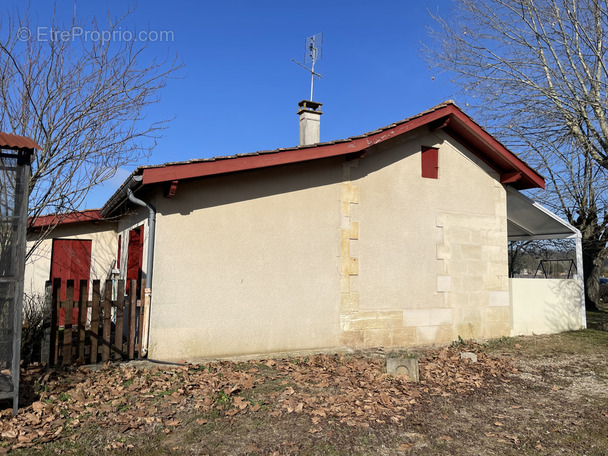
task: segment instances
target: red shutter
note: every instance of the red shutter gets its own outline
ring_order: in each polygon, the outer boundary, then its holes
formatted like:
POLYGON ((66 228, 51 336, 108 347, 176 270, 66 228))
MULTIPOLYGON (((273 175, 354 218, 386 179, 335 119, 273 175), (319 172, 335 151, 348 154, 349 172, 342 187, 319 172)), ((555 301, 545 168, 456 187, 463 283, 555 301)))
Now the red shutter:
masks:
POLYGON ((421 174, 423 178, 438 179, 438 148, 435 148, 423 146, 421 152, 421 174))
POLYGON ((90 277, 91 258, 92 240, 60 239, 53 239, 52 245, 51 266, 50 277, 51 281, 56 278, 61 278, 61 300, 66 300, 66 286, 67 280, 74 280, 74 301, 79 300, 79 292, 80 280, 85 280, 89 281, 90 277))
MULTIPOLYGON (((73 300, 78 302, 80 291, 80 280, 85 280, 89 281, 90 277, 92 241, 88 240, 62 239, 53 239, 52 243, 51 266, 50 277, 51 281, 57 278, 61 279, 61 294, 59 298, 62 302, 66 300, 66 289, 68 280, 74 280, 74 287, 73 300)), ((65 324, 65 308, 61 308, 58 317, 58 322, 61 327, 65 324)), ((78 306, 73 307, 72 324, 78 323, 78 306)))
POLYGON ((143 234, 144 227, 142 225, 130 231, 129 234, 127 254, 127 272, 126 277, 127 281, 127 293, 130 289, 130 280, 137 280, 137 296, 140 297, 140 292, 142 275, 143 249, 144 238, 143 234))

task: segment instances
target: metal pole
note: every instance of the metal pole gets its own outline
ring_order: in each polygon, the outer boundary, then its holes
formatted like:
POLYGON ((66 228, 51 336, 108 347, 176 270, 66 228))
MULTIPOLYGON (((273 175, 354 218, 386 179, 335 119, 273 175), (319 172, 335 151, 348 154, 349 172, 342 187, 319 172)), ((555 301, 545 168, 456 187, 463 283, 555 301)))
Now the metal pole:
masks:
POLYGON ((311 80, 311 86, 310 101, 313 101, 313 94, 314 78, 315 74, 314 69, 315 65, 315 61, 314 56, 312 61, 311 80))
POLYGON ((16 229, 16 244, 17 248, 15 277, 14 288, 15 293, 14 298, 13 329, 14 333, 13 338, 12 380, 13 386, 13 415, 17 415, 18 409, 20 368, 21 346, 22 316, 22 306, 24 286, 25 257, 26 241, 26 231, 28 204, 28 195, 30 171, 30 153, 23 151, 19 151, 15 187, 15 217, 17 218, 16 229))

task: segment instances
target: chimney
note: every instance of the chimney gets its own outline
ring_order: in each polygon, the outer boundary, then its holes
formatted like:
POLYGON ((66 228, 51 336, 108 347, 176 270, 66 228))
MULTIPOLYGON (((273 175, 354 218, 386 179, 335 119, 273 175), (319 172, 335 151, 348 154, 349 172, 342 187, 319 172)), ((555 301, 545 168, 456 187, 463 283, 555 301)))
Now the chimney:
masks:
POLYGON ((322 113, 319 109, 323 104, 313 101, 303 100, 298 103, 299 109, 298 113, 299 117, 299 145, 302 146, 315 144, 320 142, 320 117, 322 113))

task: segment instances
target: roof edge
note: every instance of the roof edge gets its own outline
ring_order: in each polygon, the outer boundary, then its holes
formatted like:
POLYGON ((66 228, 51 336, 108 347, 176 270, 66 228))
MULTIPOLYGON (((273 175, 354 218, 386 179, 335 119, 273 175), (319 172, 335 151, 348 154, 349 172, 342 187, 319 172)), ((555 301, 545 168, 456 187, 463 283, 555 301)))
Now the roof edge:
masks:
POLYGON ((500 173, 501 178, 508 173, 510 179, 502 184, 518 181, 514 184, 518 189, 535 188, 544 188, 544 178, 509 150, 465 113, 453 101, 448 100, 414 116, 361 135, 329 142, 243 154, 138 167, 102 207, 101 213, 104 217, 111 213, 126 200, 126 188, 135 190, 145 186, 175 181, 250 170, 360 153, 369 148, 425 126, 443 129, 456 139, 463 138, 474 146, 472 151, 500 173), (141 180, 135 181, 135 176, 141 176, 141 180))
POLYGON ((58 213, 35 217, 28 218, 28 229, 40 229, 60 225, 75 223, 92 221, 92 222, 105 220, 100 213, 100 209, 86 209, 88 210, 77 211, 66 213, 58 213))

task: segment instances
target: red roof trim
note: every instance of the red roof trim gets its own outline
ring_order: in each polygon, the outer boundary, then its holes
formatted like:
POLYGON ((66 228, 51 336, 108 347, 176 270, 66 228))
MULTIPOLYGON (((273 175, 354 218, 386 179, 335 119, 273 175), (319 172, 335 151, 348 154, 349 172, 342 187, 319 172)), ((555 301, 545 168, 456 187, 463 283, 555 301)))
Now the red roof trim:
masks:
POLYGON ((522 173, 522 178, 515 184, 519 189, 537 187, 544 188, 544 179, 494 138, 450 101, 419 115, 376 131, 360 136, 338 141, 310 146, 214 159, 161 165, 141 168, 143 186, 159 183, 262 168, 351 154, 363 151, 371 146, 381 143, 421 127, 439 121, 443 122, 443 130, 472 147, 472 151, 502 175, 515 172, 522 173))
POLYGON ((35 149, 39 150, 43 149, 39 145, 29 138, 28 138, 13 134, 0 132, 0 148, 6 149, 21 150, 29 150, 33 151, 35 149))
POLYGON ((103 220, 100 214, 100 210, 97 209, 93 210, 86 210, 68 213, 69 214, 52 214, 38 217, 32 221, 31 217, 28 221, 29 228, 42 228, 51 226, 82 222, 103 220))
POLYGON ((457 136, 461 136, 475 147, 481 147, 481 143, 486 145, 485 149, 486 155, 490 160, 489 164, 502 174, 506 173, 510 174, 514 172, 518 172, 522 173, 523 184, 528 185, 519 188, 532 188, 536 187, 545 188, 544 178, 533 170, 525 163, 459 109, 454 105, 450 105, 451 113, 457 120, 456 124, 452 121, 448 128, 453 130, 457 136))

